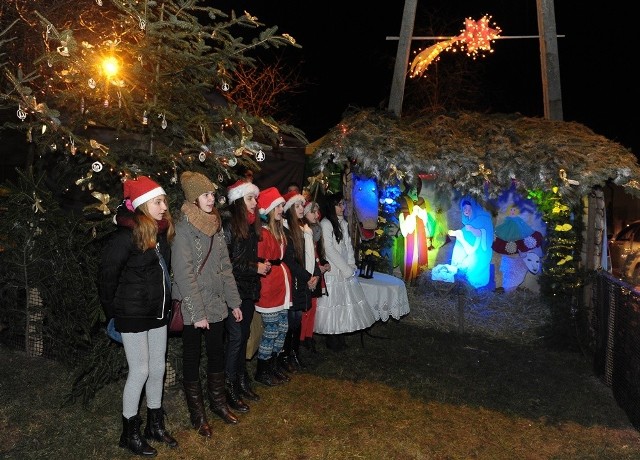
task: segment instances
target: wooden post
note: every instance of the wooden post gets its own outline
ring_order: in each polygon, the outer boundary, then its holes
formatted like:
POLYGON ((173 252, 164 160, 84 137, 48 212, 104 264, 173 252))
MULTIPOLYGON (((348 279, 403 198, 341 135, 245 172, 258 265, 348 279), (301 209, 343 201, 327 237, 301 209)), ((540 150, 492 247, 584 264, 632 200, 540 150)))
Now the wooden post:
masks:
POLYGON ((388 111, 393 113, 396 117, 401 118, 404 91, 411 44, 417 6, 417 0, 405 0, 401 27, 395 64, 388 109, 388 111))
POLYGON ((563 121, 563 114, 561 90, 559 62, 554 5, 554 0, 536 0, 537 4, 537 10, 539 34, 541 68, 544 111, 544 115, 545 119, 563 121))

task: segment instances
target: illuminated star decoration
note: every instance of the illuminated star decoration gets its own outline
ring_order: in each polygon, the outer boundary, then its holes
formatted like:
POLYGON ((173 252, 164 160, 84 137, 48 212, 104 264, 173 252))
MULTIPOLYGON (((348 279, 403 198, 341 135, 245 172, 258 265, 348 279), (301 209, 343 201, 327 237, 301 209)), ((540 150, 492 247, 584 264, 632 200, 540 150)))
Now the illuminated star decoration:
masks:
POLYGON ((410 77, 414 77, 421 76, 426 70, 431 63, 438 59, 440 54, 444 51, 453 49, 455 51, 459 50, 466 51, 466 54, 474 59, 479 55, 484 56, 483 52, 494 52, 491 48, 491 44, 500 34, 503 31, 494 23, 494 28, 490 27, 490 22, 491 16, 485 15, 477 21, 470 18, 465 19, 465 29, 461 31, 460 35, 437 43, 418 53, 412 62, 410 70, 410 77))

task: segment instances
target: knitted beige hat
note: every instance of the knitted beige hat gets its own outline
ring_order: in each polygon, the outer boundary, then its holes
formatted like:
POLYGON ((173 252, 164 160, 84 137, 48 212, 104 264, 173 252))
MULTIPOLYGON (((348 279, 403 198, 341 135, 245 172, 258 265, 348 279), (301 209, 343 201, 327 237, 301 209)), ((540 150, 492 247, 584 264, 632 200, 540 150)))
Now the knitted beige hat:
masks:
POLYGON ((180 175, 180 179, 181 185, 187 202, 194 203, 201 194, 208 192, 214 192, 219 188, 217 186, 201 173, 189 171, 186 171, 180 175))

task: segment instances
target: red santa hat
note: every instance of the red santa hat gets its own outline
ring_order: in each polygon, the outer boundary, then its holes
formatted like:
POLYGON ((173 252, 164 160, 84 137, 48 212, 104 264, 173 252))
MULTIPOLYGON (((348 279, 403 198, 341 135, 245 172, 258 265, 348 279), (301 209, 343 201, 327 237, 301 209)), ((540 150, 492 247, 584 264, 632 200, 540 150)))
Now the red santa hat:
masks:
POLYGON ((305 203, 305 199, 300 193, 300 192, 296 190, 292 190, 285 194, 283 198, 284 198, 285 202, 284 210, 285 212, 290 208, 297 202, 305 203))
POLYGON ((258 198, 258 203, 259 213, 263 215, 267 214, 277 206, 281 204, 285 203, 285 199, 281 195, 276 187, 270 187, 264 190, 260 194, 258 198))
POLYGON ((260 193, 259 188, 254 184, 250 182, 243 180, 239 180, 228 187, 227 192, 227 196, 229 205, 238 199, 250 194, 254 194, 257 200, 260 193))
POLYGON ((315 209, 316 210, 318 209, 318 205, 317 203, 313 201, 308 201, 310 202, 306 202, 304 206, 304 211, 303 215, 305 215, 315 209))
POLYGON ((166 195, 166 193, 161 186, 146 176, 138 176, 137 178, 126 180, 123 185, 123 193, 125 199, 130 199, 134 210, 142 204, 149 200, 161 195, 166 195))

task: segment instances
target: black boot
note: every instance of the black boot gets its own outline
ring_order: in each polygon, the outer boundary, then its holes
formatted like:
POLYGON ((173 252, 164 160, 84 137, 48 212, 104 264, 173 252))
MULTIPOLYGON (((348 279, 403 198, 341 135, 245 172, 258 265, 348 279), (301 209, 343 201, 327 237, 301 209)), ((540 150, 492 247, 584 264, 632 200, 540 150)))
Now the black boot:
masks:
POLYGON ((207 418, 202 391, 202 387, 200 381, 191 382, 183 381, 184 389, 188 408, 190 415, 190 420, 192 425, 197 431, 199 435, 209 438, 212 433, 207 418))
POLYGON ((288 382, 292 379, 287 375, 286 370, 283 366, 282 361, 279 354, 273 353, 271 361, 271 373, 283 382, 288 382))
MULTIPOLYGON (((289 379, 287 373, 293 374, 297 372, 298 370, 294 364, 290 360, 290 354, 286 355, 284 351, 277 356, 277 366, 281 373, 289 379)), ((291 353, 291 351, 288 352, 291 353)))
POLYGON ((251 381, 248 373, 245 367, 241 372, 238 378, 239 391, 242 397, 247 400, 256 401, 260 400, 259 395, 254 392, 251 386, 251 381))
POLYGON ((211 373, 207 374, 207 379, 210 407, 213 413, 219 416, 224 421, 229 424, 234 424, 238 423, 238 419, 233 413, 227 404, 225 392, 225 383, 224 372, 220 372, 218 373, 211 373))
POLYGON ((289 353, 288 359, 288 363, 294 368, 296 372, 305 369, 306 365, 302 361, 300 358, 300 329, 295 329, 292 338, 291 349, 289 353))
POLYGON ((123 416, 122 417, 123 430, 119 442, 119 446, 123 448, 127 448, 136 455, 155 457, 157 454, 157 450, 149 445, 145 439, 141 436, 140 427, 142 421, 139 415, 136 415, 128 419, 123 416))
POLYGON ((165 410, 161 407, 160 408, 154 409, 147 408, 147 423, 144 432, 145 437, 148 439, 153 439, 167 444, 169 447, 174 448, 178 446, 177 442, 169 433, 165 428, 164 420, 165 410))
POLYGON ((276 386, 285 383, 271 373, 271 359, 267 360, 263 360, 258 358, 257 363, 257 368, 255 378, 254 380, 267 386, 276 386))
POLYGON ((226 379, 225 385, 226 389, 226 394, 227 402, 230 408, 234 410, 242 413, 246 413, 250 410, 249 406, 245 404, 240 395, 239 387, 237 381, 235 380, 226 379))

